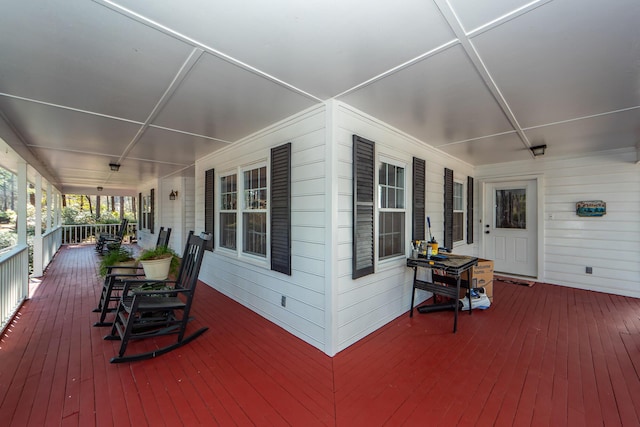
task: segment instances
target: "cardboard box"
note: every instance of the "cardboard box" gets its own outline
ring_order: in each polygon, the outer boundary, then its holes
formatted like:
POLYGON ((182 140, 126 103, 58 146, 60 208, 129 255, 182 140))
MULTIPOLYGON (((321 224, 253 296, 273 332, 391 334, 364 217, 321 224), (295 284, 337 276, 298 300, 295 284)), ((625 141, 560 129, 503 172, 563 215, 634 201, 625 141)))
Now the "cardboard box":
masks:
POLYGON ((493 282, 494 262, 490 260, 479 258, 477 265, 473 267, 472 272, 472 276, 471 280, 472 284, 472 287, 484 287, 487 295, 493 303, 493 282))
MULTIPOLYGON (((493 286, 493 277, 494 261, 480 258, 478 260, 478 264, 471 269, 471 283, 473 288, 485 288, 485 292, 492 302, 494 301, 493 286)), ((464 280, 469 280, 469 277, 467 273, 467 277, 462 276, 464 280)))

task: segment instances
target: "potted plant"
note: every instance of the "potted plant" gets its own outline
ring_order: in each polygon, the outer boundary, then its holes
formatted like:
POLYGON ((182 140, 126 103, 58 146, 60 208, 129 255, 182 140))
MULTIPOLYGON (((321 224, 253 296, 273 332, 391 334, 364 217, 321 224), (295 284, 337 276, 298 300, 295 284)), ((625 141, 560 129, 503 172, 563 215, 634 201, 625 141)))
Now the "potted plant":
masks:
POLYGON ((165 280, 170 274, 175 275, 178 270, 180 259, 176 253, 169 246, 159 246, 152 249, 143 250, 138 258, 138 260, 143 267, 147 279, 156 280, 165 280))
MULTIPOLYGON (((123 247, 120 247, 109 250, 102 258, 99 267, 99 273, 101 277, 105 277, 109 271, 110 267, 118 266, 127 267, 135 267, 137 263, 130 250, 123 247)), ((129 269, 123 269, 111 268, 111 274, 126 274, 132 271, 129 269)))

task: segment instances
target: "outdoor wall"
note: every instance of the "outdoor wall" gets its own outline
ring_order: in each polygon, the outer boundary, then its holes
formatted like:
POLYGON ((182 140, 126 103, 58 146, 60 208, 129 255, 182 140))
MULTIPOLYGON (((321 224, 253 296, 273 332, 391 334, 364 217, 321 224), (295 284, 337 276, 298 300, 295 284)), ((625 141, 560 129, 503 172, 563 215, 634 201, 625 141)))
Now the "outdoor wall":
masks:
POLYGON ((204 179, 206 170, 215 168, 215 201, 216 223, 219 223, 219 211, 220 175, 266 160, 268 176, 271 148, 290 142, 292 152, 291 189, 291 244, 292 272, 291 276, 271 270, 268 260, 262 261, 218 247, 219 235, 215 235, 215 251, 206 253, 199 279, 285 329, 310 344, 324 351, 327 339, 325 325, 325 309, 326 228, 327 208, 325 202, 326 135, 325 111, 322 105, 292 117, 196 162, 195 212, 197 232, 204 230, 204 179), (281 306, 281 299, 286 296, 286 307, 281 306))
MULTIPOLYGON (((337 255, 334 283, 336 283, 335 332, 336 352, 342 350, 399 316, 407 313, 410 308, 413 270, 406 267, 405 256, 379 262, 375 266, 375 273, 352 280, 352 211, 353 207, 352 154, 352 136, 355 134, 375 142, 376 167, 382 156, 406 164, 407 206, 405 226, 406 255, 410 248, 411 231, 412 157, 417 157, 426 160, 426 213, 431 218, 432 232, 438 241, 443 243, 444 221, 444 168, 453 169, 455 180, 463 180, 474 171, 471 166, 437 150, 393 128, 342 103, 335 103, 335 140, 337 192, 338 196, 336 238, 333 249, 337 255)), ((454 252, 461 254, 477 254, 477 245, 461 243, 453 247, 454 252)), ((420 291, 418 302, 431 295, 420 291)), ((476 242, 478 227, 474 228, 476 242)))
POLYGON ((609 151, 577 158, 540 158, 535 160, 483 166, 476 168, 476 178, 515 177, 530 174, 542 174, 544 209, 543 215, 544 221, 543 274, 538 280, 554 284, 636 297, 640 297, 640 204, 640 165, 636 164, 636 151, 631 149, 609 151), (602 217, 580 217, 576 215, 576 201, 601 200, 606 202, 607 214, 602 217), (593 274, 586 274, 587 265, 593 268, 593 274))
POLYGON ((160 212, 158 217, 160 222, 156 222, 157 227, 171 228, 170 245, 177 253, 181 254, 184 249, 189 231, 193 230, 197 235, 201 230, 195 230, 195 177, 185 177, 181 175, 164 178, 161 182, 159 196, 156 192, 156 206, 159 206, 160 212), (170 200, 169 196, 172 191, 177 191, 178 195, 174 201, 170 200))

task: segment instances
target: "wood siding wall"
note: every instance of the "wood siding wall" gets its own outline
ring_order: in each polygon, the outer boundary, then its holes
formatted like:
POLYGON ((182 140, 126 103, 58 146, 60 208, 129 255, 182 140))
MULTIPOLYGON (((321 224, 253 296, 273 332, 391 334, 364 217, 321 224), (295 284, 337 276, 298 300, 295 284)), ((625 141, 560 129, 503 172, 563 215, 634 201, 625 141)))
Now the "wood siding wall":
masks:
MULTIPOLYGON (((216 194, 219 194, 219 176, 257 162, 265 162, 270 168, 270 149, 291 142, 291 277, 271 270, 268 258, 264 262, 218 247, 219 235, 214 234, 215 250, 206 254, 201 270, 200 279, 214 288, 277 324, 308 343, 324 351, 326 339, 325 322, 325 286, 326 250, 325 235, 327 216, 325 185, 325 171, 327 159, 325 148, 325 110, 323 105, 284 121, 197 162, 196 167, 196 222, 198 230, 204 227, 204 176, 207 169, 215 168, 216 194), (282 296, 286 297, 286 308, 281 305, 282 296)), ((216 215, 219 215, 219 198, 216 202, 216 215)))
POLYGON ((543 249, 544 265, 541 280, 550 283, 635 297, 640 297, 640 204, 640 168, 636 163, 636 150, 614 150, 584 157, 567 159, 541 159, 480 167, 476 169, 476 180, 487 180, 493 177, 520 176, 530 174, 543 174, 542 187, 544 204, 543 219, 545 240, 543 249), (578 217, 575 212, 575 203, 583 200, 604 200, 607 204, 607 214, 602 217, 578 217), (586 274, 586 266, 593 266, 593 274, 586 274))
MULTIPOLYGON (((333 312, 337 319, 337 352, 344 349, 408 310, 411 298, 412 271, 406 267, 406 259, 401 257, 376 263, 375 273, 355 280, 351 278, 352 248, 352 135, 355 134, 375 142, 376 146, 376 169, 382 156, 405 163, 407 201, 405 218, 406 250, 409 254, 412 225, 411 183, 413 156, 426 160, 426 214, 431 217, 432 231, 439 243, 443 241, 443 207, 444 167, 454 170, 457 179, 465 179, 474 172, 471 166, 442 153, 342 103, 336 103, 336 147, 339 201, 336 240, 334 248, 338 255, 336 270, 338 291, 337 304, 333 312)), ((454 247, 456 253, 477 254, 477 246, 460 243, 454 247)), ((429 294, 423 293, 419 301, 425 299, 429 294)))

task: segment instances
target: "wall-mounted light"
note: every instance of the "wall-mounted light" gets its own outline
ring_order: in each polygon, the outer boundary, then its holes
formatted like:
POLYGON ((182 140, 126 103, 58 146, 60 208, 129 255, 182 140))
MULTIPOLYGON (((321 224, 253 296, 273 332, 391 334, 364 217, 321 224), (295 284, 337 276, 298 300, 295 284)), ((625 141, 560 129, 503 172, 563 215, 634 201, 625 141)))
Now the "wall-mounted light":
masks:
POLYGON ((173 201, 174 199, 175 201, 178 196, 178 191, 176 190, 172 190, 169 196, 169 199, 173 201))
POLYGON ((110 163, 109 166, 111 171, 118 172, 120 168, 120 164, 116 163, 110 163))
POLYGON ((102 191, 103 189, 103 187, 102 186, 98 186, 97 189, 97 191, 102 191))
POLYGON ((545 151, 547 147, 546 144, 545 145, 541 145, 530 147, 530 149, 532 153, 535 157, 541 156, 545 154, 545 151))

